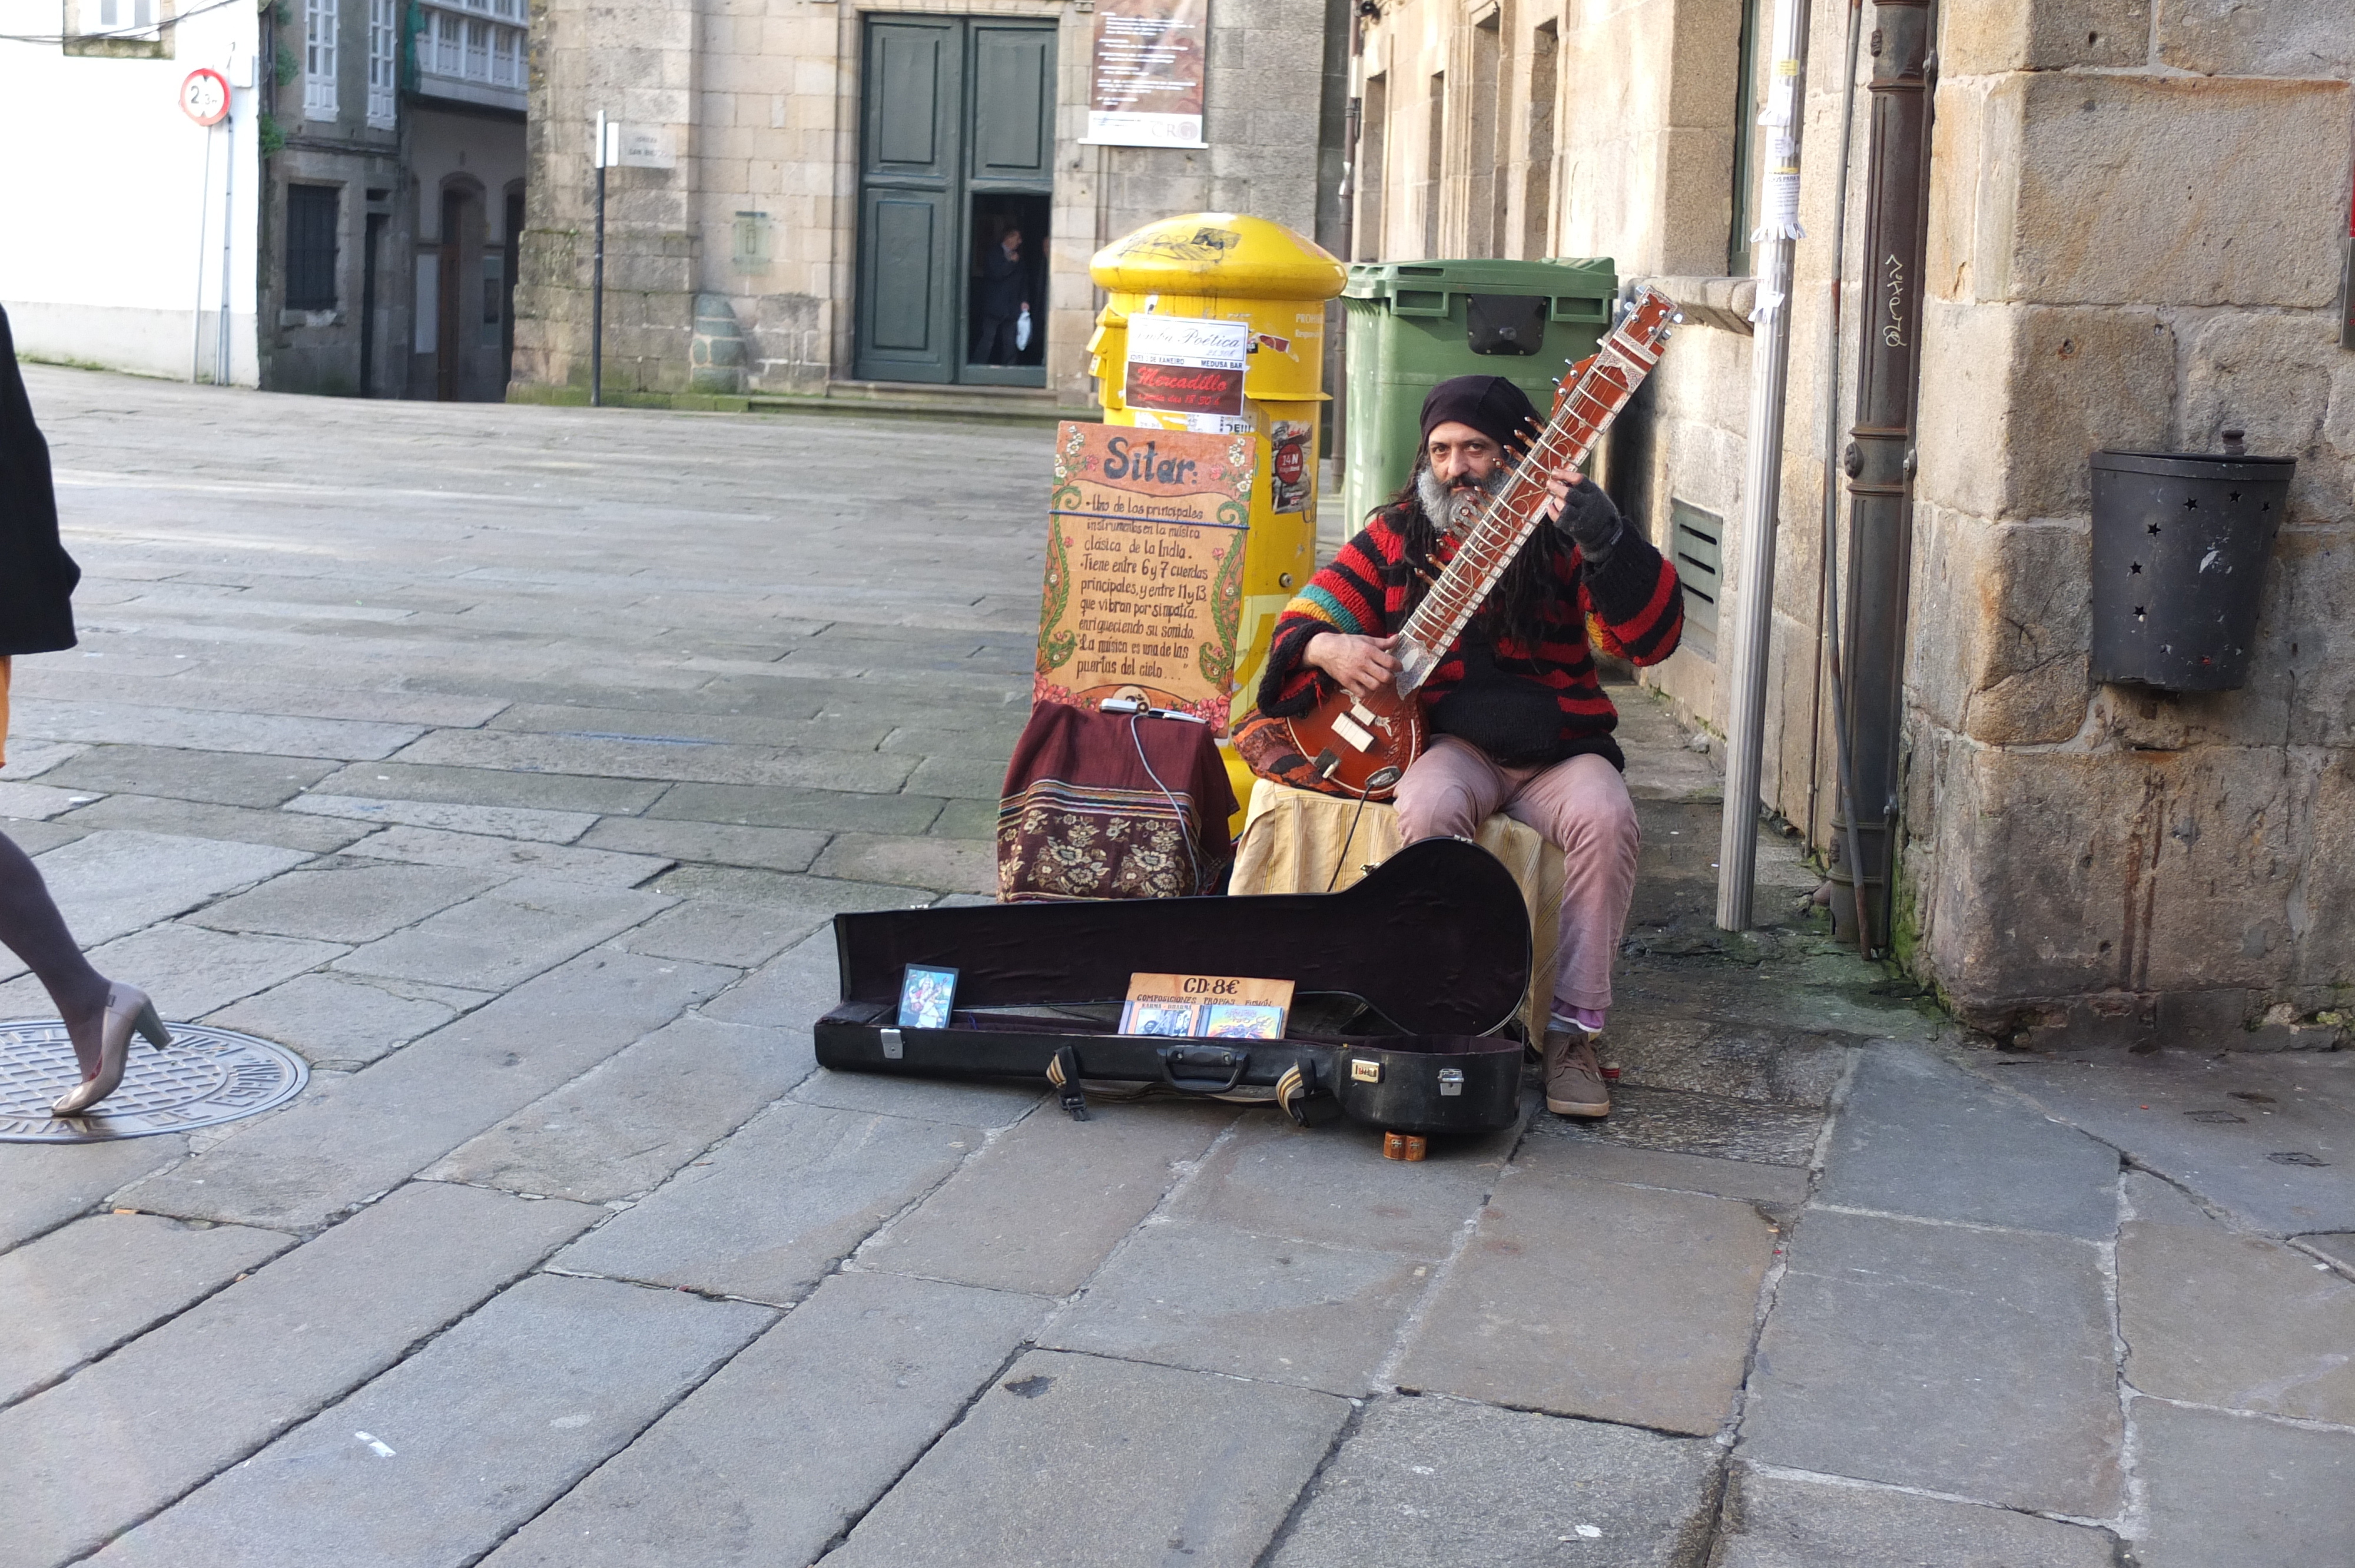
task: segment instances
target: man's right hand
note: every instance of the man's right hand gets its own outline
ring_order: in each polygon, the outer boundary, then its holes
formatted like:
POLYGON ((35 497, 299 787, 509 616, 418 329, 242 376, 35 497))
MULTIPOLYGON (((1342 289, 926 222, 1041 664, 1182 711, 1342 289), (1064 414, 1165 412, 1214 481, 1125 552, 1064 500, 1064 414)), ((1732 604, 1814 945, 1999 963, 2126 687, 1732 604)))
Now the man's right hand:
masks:
POLYGON ((1380 638, 1326 631, 1309 640, 1303 652, 1304 662, 1327 674, 1353 694, 1363 698, 1395 682, 1400 666, 1392 652, 1399 640, 1396 634, 1380 638))

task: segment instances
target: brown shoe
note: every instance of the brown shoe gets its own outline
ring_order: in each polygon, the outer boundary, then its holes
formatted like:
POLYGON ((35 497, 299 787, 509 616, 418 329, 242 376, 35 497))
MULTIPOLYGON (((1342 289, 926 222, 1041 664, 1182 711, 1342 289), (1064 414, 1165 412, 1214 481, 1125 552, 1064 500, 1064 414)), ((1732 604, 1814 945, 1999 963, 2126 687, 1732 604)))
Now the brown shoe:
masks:
POLYGON ((1608 1089, 1592 1043, 1593 1037, 1576 1028, 1550 1028, 1543 1036, 1543 1086, 1547 1109, 1558 1115, 1592 1118, 1608 1116, 1610 1107, 1608 1089))

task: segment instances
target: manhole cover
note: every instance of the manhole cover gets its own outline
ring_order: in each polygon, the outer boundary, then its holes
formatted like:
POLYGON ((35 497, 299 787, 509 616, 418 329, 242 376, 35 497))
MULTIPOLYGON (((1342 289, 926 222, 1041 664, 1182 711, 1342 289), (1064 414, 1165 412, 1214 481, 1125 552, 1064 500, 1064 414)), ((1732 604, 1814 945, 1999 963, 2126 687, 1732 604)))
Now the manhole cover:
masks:
POLYGON ((85 1117, 64 1121, 51 1117, 48 1107, 80 1078, 63 1023, 54 1019, 0 1022, 0 1141, 100 1141, 182 1131, 245 1118, 285 1102, 307 1082, 307 1066, 299 1055, 275 1044, 230 1031, 199 1024, 171 1023, 175 1045, 160 1053, 136 1040, 121 1087, 85 1117))

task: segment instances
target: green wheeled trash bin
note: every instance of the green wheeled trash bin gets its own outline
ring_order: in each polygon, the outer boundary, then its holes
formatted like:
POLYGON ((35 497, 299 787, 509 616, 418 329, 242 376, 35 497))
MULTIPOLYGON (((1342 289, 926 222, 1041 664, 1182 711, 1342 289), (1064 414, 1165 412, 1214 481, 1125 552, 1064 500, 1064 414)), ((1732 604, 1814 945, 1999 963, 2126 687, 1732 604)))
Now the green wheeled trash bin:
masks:
POLYGON ((1348 368, 1346 433, 1341 492, 1350 535, 1408 480, 1420 442, 1419 416, 1425 395, 1440 380, 1465 374, 1503 375, 1522 387, 1542 413, 1568 364, 1592 354, 1610 324, 1618 285, 1614 262, 1608 258, 1540 261, 1465 260, 1351 264, 1344 294, 1348 368))

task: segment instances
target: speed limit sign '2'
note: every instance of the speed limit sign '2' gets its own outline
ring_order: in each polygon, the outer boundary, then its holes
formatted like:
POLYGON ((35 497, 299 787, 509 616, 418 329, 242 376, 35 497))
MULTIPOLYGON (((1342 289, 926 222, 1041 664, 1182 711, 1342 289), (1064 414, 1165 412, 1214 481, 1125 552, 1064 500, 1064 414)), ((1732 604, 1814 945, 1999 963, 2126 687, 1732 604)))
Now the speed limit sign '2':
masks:
POLYGON ((208 126, 217 123, 229 112, 230 102, 229 83, 220 72, 208 68, 199 68, 190 72, 180 86, 178 101, 186 113, 198 124, 208 126))

